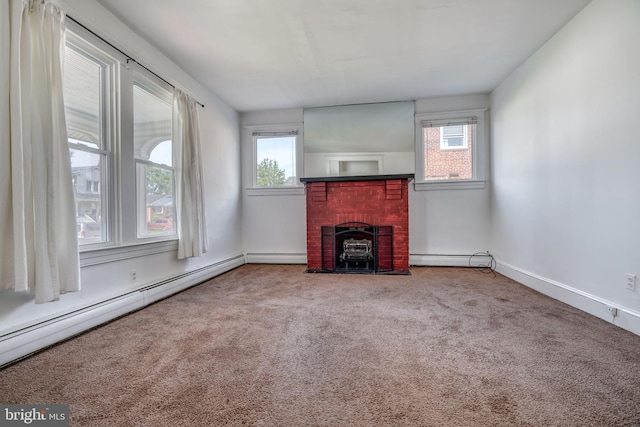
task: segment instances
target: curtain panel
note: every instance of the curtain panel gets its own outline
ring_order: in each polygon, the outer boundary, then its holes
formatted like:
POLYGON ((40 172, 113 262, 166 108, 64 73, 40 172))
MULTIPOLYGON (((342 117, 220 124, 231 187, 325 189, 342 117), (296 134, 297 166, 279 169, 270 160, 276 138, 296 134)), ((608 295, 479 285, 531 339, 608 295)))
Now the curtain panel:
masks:
POLYGON ((65 15, 54 5, 40 1, 7 0, 0 7, 0 38, 2 45, 0 61, 0 139, 0 236, 2 240, 2 253, 0 257, 0 290, 34 291, 36 304, 57 300, 62 293, 80 290, 80 272, 76 223, 69 150, 68 150, 62 86, 62 69, 66 27, 64 21, 65 15))
POLYGON ((206 225, 205 205, 203 185, 203 173, 202 160, 199 136, 199 127, 197 103, 193 98, 176 88, 174 92, 174 121, 173 126, 174 154, 174 164, 176 168, 176 205, 179 241, 178 246, 178 258, 196 257, 206 253, 209 247, 206 225))

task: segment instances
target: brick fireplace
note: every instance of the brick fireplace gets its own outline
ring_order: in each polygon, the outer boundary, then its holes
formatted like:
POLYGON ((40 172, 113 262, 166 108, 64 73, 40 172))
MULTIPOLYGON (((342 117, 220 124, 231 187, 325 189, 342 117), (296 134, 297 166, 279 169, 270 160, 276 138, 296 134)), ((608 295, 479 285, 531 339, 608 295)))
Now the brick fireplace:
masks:
POLYGON ((349 176, 314 178, 300 178, 305 185, 307 221, 307 272, 359 272, 397 274, 409 274, 408 195, 408 181, 413 178, 414 174, 349 176), (372 255, 369 260, 364 254, 370 248, 372 255), (351 257, 342 251, 353 251, 351 257))

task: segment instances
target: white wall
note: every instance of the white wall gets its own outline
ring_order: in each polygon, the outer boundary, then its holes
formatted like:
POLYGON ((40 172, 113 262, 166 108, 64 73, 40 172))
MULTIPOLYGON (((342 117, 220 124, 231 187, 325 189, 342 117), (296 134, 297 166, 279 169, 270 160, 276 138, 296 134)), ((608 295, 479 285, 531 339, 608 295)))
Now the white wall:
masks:
POLYGON ((303 120, 303 109, 272 110, 243 113, 241 117, 242 158, 243 174, 243 223, 244 247, 248 262, 297 263, 306 263, 306 217, 305 196, 301 190, 298 194, 274 195, 248 195, 246 189, 252 186, 253 155, 251 131, 243 127, 246 126, 293 123, 301 124, 303 120))
POLYGON ((640 3, 636 0, 596 0, 590 4, 530 59, 501 84, 492 95, 492 159, 493 171, 492 206, 492 250, 499 260, 503 272, 529 285, 608 320, 614 319, 604 308, 607 303, 619 309, 615 323, 639 333, 640 289, 632 292, 625 288, 626 273, 640 274, 640 148, 638 128, 640 113, 640 3))
MULTIPOLYGON (((489 249, 490 204, 489 189, 456 190, 414 191, 410 184, 409 214, 411 263, 417 265, 468 265, 468 255, 489 249)), ((245 251, 249 262, 306 262, 306 215, 305 198, 303 194, 279 196, 248 196, 245 191, 243 199, 243 219, 245 251)), ((489 108, 489 95, 472 95, 468 96, 416 100, 416 113, 424 113, 489 108)), ((240 118, 243 126, 284 123, 303 123, 303 109, 290 109, 243 113, 240 118)), ((250 131, 243 130, 243 177, 245 189, 251 182, 252 152, 250 131)), ((314 169, 310 175, 305 171, 306 176, 327 176, 314 169)), ((488 162, 488 155, 483 155, 484 163, 488 162)), ((397 173, 388 171, 385 164, 385 173, 397 173)), ((488 169, 488 163, 482 166, 488 169)))
MULTIPOLYGON (((410 212, 409 218, 411 263, 417 265, 468 265, 468 256, 477 252, 490 250, 489 244, 490 228, 490 207, 489 184, 482 189, 415 191, 410 192, 409 206, 410 212)), ((490 105, 489 95, 474 95, 416 100, 416 114, 445 112, 476 109, 488 109, 490 105)), ((489 167, 488 160, 489 141, 485 139, 486 145, 477 153, 479 161, 478 167, 488 171, 489 167)))
MULTIPOLYGON (((95 1, 81 0, 62 0, 56 3, 71 16, 136 58, 140 62, 166 79, 193 94, 206 107, 199 110, 205 185, 207 221, 211 250, 202 257, 185 260, 176 260, 175 242, 155 249, 157 253, 146 255, 140 252, 140 247, 132 247, 128 259, 84 266, 81 272, 82 288, 80 292, 64 294, 58 302, 36 305, 29 295, 8 291, 0 292, 0 365, 6 361, 2 354, 12 354, 18 358, 20 352, 11 353, 17 330, 98 304, 103 305, 106 300, 122 296, 145 286, 191 274, 191 280, 180 279, 182 284, 191 284, 244 262, 242 243, 239 123, 238 113, 215 95, 196 82, 182 70, 149 44, 142 40, 95 1), (137 282, 130 283, 129 273, 132 269, 137 271, 137 282)), ((94 264, 92 258, 97 253, 85 254, 81 256, 84 264, 94 264)), ((69 329, 79 333, 81 325, 72 324, 69 329)), ((150 301, 148 295, 137 299, 143 303, 150 301)), ((24 348, 34 350, 38 345, 33 343, 24 348)), ((109 258, 109 251, 103 251, 102 258, 109 258)), ((155 290, 152 294, 157 296, 165 291, 155 290)), ((85 315, 82 321, 92 326, 85 315)))

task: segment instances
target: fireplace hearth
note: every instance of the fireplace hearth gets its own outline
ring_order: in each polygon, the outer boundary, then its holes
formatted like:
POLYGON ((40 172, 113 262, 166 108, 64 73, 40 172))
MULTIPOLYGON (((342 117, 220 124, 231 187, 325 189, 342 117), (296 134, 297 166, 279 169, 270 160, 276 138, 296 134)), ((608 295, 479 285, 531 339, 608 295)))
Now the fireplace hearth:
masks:
POLYGON ((408 181, 414 177, 412 174, 386 175, 314 178, 301 178, 305 186, 307 214, 307 272, 394 274, 409 274, 408 209, 408 181))

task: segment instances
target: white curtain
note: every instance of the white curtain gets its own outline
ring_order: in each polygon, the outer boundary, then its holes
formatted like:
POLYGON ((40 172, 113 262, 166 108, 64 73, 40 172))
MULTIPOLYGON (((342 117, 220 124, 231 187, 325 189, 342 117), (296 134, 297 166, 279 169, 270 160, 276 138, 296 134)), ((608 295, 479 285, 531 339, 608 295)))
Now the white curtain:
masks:
POLYGON ((174 157, 174 165, 176 173, 176 208, 179 227, 178 232, 179 241, 178 248, 178 259, 199 256, 208 251, 208 239, 207 235, 203 184, 202 161, 199 137, 199 128, 197 103, 193 98, 176 88, 174 92, 174 118, 173 123, 174 157))
POLYGON ((0 103, 0 234, 2 252, 0 258, 0 290, 34 291, 36 304, 57 300, 62 293, 80 290, 78 246, 73 193, 62 91, 62 70, 65 35, 64 13, 51 4, 42 1, 6 0, 0 6, 0 103))

